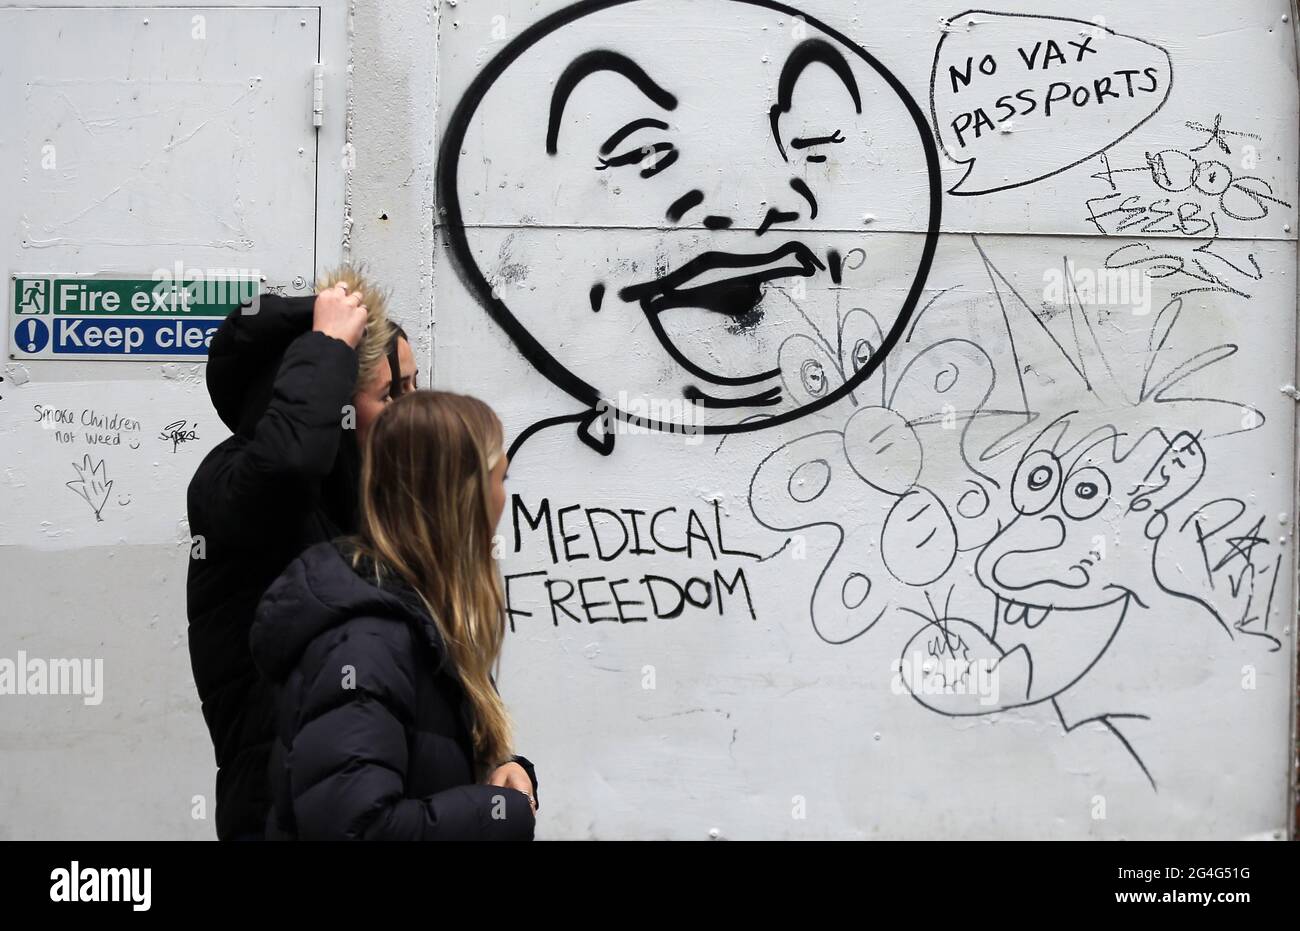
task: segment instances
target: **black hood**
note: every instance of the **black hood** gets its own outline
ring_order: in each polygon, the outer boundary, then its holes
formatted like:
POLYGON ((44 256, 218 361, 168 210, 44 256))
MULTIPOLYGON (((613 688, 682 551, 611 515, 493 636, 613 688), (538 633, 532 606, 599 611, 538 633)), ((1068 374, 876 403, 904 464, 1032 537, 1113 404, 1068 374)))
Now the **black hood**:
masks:
MULTIPOLYGON (((206 374, 208 391, 217 414, 232 432, 249 440, 271 401, 276 377, 288 346, 313 327, 315 296, 287 297, 262 293, 255 305, 246 305, 228 316, 214 335, 209 350, 206 374)), ((344 430, 341 437, 336 458, 322 484, 320 506, 338 532, 349 532, 355 529, 361 458, 354 431, 344 430)))
POLYGON ((354 570, 348 545, 344 542, 317 543, 295 559, 267 591, 257 609, 249 638, 254 662, 268 679, 280 682, 292 670, 311 641, 324 632, 358 617, 376 617, 411 624, 434 648, 440 665, 445 656, 443 641, 417 593, 399 577, 385 573, 381 583, 376 585, 374 565, 364 558, 354 570))
POLYGON ((270 401, 274 378, 286 349, 293 340, 312 329, 315 296, 285 297, 264 293, 255 304, 242 307, 228 316, 213 337, 208 353, 207 386, 216 412, 232 432, 248 437, 270 401), (250 307, 256 307, 256 313, 249 312, 250 307))

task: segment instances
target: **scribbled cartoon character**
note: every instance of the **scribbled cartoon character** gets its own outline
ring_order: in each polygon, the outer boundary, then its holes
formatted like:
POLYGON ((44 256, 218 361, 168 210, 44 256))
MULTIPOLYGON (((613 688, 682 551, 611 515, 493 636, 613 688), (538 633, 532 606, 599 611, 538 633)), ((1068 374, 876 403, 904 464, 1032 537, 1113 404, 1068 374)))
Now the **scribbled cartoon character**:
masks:
MULTIPOLYGON (((846 420, 786 442, 759 462, 751 482, 749 504, 760 525, 791 534, 786 547, 804 544, 804 531, 833 532, 832 547, 814 583, 808 611, 814 631, 827 644, 848 644, 867 634, 903 645, 893 685, 931 711, 953 716, 987 715, 1029 705, 1052 709, 1066 732, 1091 721, 1111 731, 1152 779, 1122 726, 1144 717, 1082 682, 1112 646, 1125 620, 1145 609, 1168 612, 1183 604, 1218 624, 1229 638, 1237 631, 1279 648, 1270 626, 1280 554, 1272 553, 1255 510, 1233 496, 1189 500, 1206 469, 1203 443, 1257 430, 1264 420, 1257 408, 1196 385, 1198 379, 1238 351, 1232 343, 1201 347, 1178 331, 1184 302, 1173 298, 1145 327, 1131 330, 1132 346, 1096 338, 1104 307, 1083 307, 1072 288, 1054 321, 1029 306, 976 240, 993 293, 961 296, 961 288, 946 289, 924 306, 903 342, 868 386, 856 388, 846 420), (966 319, 981 341, 924 334, 927 322, 942 321, 943 333, 966 319), (1053 415, 1065 401, 1080 408, 1053 415)), ((821 390, 843 378, 881 332, 869 310, 853 308, 829 337, 792 335, 782 370, 791 390, 821 390)))
POLYGON ((464 283, 534 367, 576 400, 582 412, 545 421, 575 421, 585 442, 608 453, 610 417, 661 430, 724 433, 771 427, 827 406, 867 379, 897 341, 918 303, 936 243, 940 212, 939 161, 924 112, 879 60, 832 28, 771 0, 626 0, 575 3, 521 32, 480 71, 453 112, 440 153, 437 182, 451 256, 464 283), (867 210, 884 228, 927 231, 927 236, 873 233, 869 266, 887 306, 879 309, 885 332, 847 380, 824 392, 789 392, 781 377, 780 346, 793 333, 835 330, 835 290, 850 273, 842 230, 861 228, 867 210), (880 269, 897 269, 895 279, 880 283, 880 269), (724 5, 728 29, 713 28, 724 5), (543 223, 545 235, 519 231, 543 223))
MULTIPOLYGON (((809 610, 815 632, 828 643, 845 644, 870 631, 894 609, 913 611, 927 606, 928 588, 946 578, 962 554, 972 554, 991 539, 1002 523, 994 505, 997 483, 966 461, 962 436, 975 419, 989 414, 984 408, 996 381, 993 362, 982 348, 968 339, 948 338, 928 345, 881 374, 869 391, 861 388, 851 394, 852 411, 841 427, 824 429, 786 442, 759 462, 750 484, 749 503, 755 518, 767 528, 796 533, 826 527, 838 537, 814 587, 809 610)), ((858 357, 869 351, 881 332, 872 313, 862 307, 849 309, 833 338, 792 336, 783 349, 783 376, 791 393, 825 391, 848 378, 858 357)))
POLYGON ((1061 438, 1068 433, 1068 415, 1055 421, 1019 460, 1010 490, 1015 515, 979 553, 975 567, 978 581, 996 597, 993 617, 982 623, 953 618, 935 618, 908 643, 902 654, 959 668, 959 678, 991 672, 996 678, 995 700, 968 690, 913 690, 917 700, 933 710, 952 716, 981 715, 1050 701, 1066 731, 1090 722, 1100 723, 1117 736, 1155 786, 1154 779, 1121 728, 1123 720, 1147 717, 1120 711, 1082 715, 1064 711, 1058 699, 1085 676, 1105 654, 1134 608, 1148 608, 1161 592, 1198 602, 1223 623, 1211 606, 1192 593, 1173 560, 1161 552, 1163 543, 1180 537, 1174 509, 1197 485, 1205 473, 1205 455, 1198 438, 1184 431, 1171 438, 1153 429, 1134 441, 1112 428, 1102 428, 1068 444, 1061 438))

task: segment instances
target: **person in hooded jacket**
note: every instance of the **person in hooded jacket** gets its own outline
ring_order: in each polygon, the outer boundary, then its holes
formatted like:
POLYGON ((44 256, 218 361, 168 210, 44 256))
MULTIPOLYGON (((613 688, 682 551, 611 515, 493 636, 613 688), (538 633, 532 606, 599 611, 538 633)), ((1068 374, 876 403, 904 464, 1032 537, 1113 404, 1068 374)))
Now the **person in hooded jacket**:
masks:
POLYGON ((257 839, 263 835, 270 802, 267 767, 273 730, 273 698, 268 684, 259 680, 249 649, 248 636, 256 603, 285 566, 309 545, 355 530, 360 454, 358 443, 390 398, 415 384, 414 356, 387 321, 385 295, 356 270, 346 266, 324 279, 315 297, 286 298, 268 294, 227 318, 214 336, 208 356, 207 385, 216 412, 233 434, 207 454, 188 487, 188 518, 193 541, 186 589, 191 667, 216 756, 216 830, 219 839, 257 839))
POLYGON ((358 534, 311 547, 291 563, 259 604, 250 639, 254 660, 267 679, 275 683, 278 739, 273 747, 270 777, 274 800, 267 838, 309 840, 531 840, 534 833, 537 779, 531 762, 512 753, 511 723, 493 676, 507 631, 501 578, 492 541, 505 503, 504 478, 507 462, 500 420, 482 400, 447 392, 417 391, 395 400, 379 417, 365 446, 358 534))

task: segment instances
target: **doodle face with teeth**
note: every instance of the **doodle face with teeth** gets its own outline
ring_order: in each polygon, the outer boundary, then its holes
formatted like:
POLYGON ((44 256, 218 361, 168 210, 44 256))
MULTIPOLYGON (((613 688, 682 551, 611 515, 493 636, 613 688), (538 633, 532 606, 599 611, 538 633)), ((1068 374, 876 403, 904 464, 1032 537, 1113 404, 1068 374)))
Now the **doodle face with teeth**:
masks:
POLYGON ((532 365, 587 408, 601 408, 661 430, 687 423, 703 432, 722 433, 780 423, 843 398, 880 365, 918 303, 937 237, 940 195, 937 154, 922 109, 879 60, 833 29, 770 0, 618 0, 574 3, 524 31, 482 68, 450 118, 438 163, 438 192, 450 251, 461 278, 532 365), (783 386, 780 346, 795 333, 837 333, 842 290, 853 288, 854 278, 870 288, 885 338, 819 397, 793 397, 783 386), (628 402, 674 401, 646 419, 630 414, 628 402), (878 221, 869 235, 851 234, 868 214, 878 221), (726 5, 727 28, 718 29, 718 6, 726 5))
POLYGON ((1145 604, 1141 593, 1154 589, 1153 551, 1168 528, 1167 509, 1194 487, 1204 473, 1204 454, 1197 439, 1184 432, 1166 442, 1162 433, 1153 430, 1122 455, 1118 451, 1122 437, 1109 427, 1062 451, 1059 443, 1040 440, 1022 457, 1011 483, 1011 497, 1016 515, 981 551, 976 562, 977 579, 997 597, 992 638, 1007 663, 1014 655, 1028 667, 1013 704, 1027 704, 1052 698, 1079 680, 1094 665, 1115 637, 1132 603, 1145 604), (1159 444, 1155 458, 1142 453, 1159 444))

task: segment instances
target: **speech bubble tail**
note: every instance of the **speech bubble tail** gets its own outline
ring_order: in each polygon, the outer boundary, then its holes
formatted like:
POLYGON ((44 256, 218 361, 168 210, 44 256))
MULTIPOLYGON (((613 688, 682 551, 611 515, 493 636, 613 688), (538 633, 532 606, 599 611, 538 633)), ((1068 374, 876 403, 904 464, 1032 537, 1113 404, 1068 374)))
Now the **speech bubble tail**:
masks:
POLYGON ((961 178, 956 181, 947 191, 948 195, 959 196, 970 196, 984 193, 984 191, 971 189, 965 190, 959 189, 970 180, 975 168, 976 160, 971 159, 964 162, 958 163, 965 165, 965 170, 961 178))

